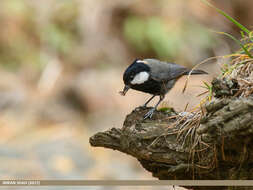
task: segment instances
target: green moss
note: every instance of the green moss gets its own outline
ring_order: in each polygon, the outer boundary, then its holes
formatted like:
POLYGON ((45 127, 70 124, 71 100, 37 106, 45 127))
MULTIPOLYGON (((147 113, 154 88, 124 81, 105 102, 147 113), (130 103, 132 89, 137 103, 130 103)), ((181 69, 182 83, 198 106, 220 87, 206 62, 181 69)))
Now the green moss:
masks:
POLYGON ((173 107, 164 107, 162 108, 161 108, 158 110, 166 113, 175 113, 175 111, 173 107))

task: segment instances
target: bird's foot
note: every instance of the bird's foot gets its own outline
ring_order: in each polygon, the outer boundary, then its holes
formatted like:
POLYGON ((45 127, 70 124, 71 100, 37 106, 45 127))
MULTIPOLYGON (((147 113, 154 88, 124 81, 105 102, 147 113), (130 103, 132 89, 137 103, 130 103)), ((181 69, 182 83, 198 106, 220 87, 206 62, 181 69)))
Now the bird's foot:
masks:
POLYGON ((155 108, 153 108, 149 110, 144 116, 144 120, 148 118, 152 118, 152 116, 155 110, 155 108))

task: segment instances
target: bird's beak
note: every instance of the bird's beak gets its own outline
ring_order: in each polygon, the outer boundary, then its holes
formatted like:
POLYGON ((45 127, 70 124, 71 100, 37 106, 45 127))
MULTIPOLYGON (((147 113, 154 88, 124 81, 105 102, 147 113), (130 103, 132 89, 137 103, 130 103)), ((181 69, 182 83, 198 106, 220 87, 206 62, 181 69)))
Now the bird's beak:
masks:
POLYGON ((122 96, 126 96, 125 95, 130 88, 128 85, 125 85, 124 89, 122 89, 124 90, 119 92, 122 96))

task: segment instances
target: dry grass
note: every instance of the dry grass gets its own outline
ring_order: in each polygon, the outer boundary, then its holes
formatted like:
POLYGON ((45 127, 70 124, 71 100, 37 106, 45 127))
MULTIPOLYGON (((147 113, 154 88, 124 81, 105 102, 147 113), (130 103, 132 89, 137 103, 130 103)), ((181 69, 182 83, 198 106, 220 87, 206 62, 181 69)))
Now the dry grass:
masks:
MULTIPOLYGON (((231 61, 231 66, 233 66, 233 68, 230 74, 229 74, 226 76, 232 79, 236 79, 238 82, 240 89, 239 87, 239 92, 235 95, 238 97, 247 97, 251 95, 253 95, 253 59, 246 58, 242 57, 239 57, 231 61)), ((225 72, 224 76, 226 74, 225 72)))
MULTIPOLYGON (((204 116, 206 111, 203 107, 208 101, 212 101, 212 96, 210 96, 210 90, 212 89, 210 86, 209 92, 192 111, 188 113, 183 117, 179 114, 178 119, 176 122, 178 126, 178 138, 181 138, 182 146, 186 144, 190 147, 190 151, 191 161, 193 165, 196 155, 198 155, 197 159, 199 163, 203 162, 201 160, 206 151, 204 150, 213 151, 216 156, 215 148, 211 144, 207 144, 202 141, 201 140, 200 136, 196 133, 196 129, 199 127, 201 118, 204 116), (188 143, 184 143, 188 140, 188 143)), ((231 80, 234 79, 238 81, 239 87, 239 91, 234 95, 237 97, 246 97, 253 96, 253 59, 244 54, 234 54, 235 57, 231 60, 229 64, 224 65, 222 69, 223 71, 221 78, 226 78, 231 80)), ((202 168, 206 168, 210 169, 215 167, 215 156, 214 156, 211 162, 206 166, 201 166, 195 163, 195 166, 202 168)))

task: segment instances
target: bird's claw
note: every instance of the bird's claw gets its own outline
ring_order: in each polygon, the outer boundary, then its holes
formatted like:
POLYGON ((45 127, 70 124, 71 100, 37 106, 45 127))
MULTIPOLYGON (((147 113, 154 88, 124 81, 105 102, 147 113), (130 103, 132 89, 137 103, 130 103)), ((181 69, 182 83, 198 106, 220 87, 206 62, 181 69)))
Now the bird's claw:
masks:
POLYGON ((151 119, 153 114, 155 110, 155 108, 153 108, 147 112, 144 116, 144 120, 148 118, 150 118, 151 119))

